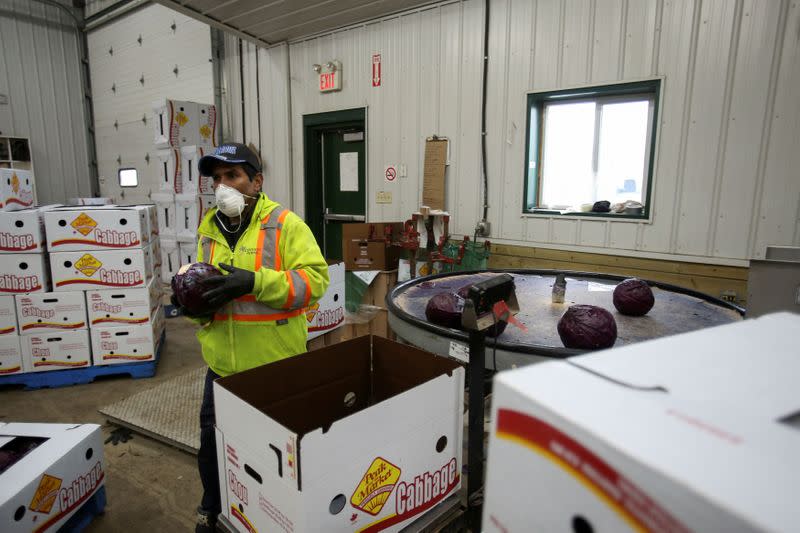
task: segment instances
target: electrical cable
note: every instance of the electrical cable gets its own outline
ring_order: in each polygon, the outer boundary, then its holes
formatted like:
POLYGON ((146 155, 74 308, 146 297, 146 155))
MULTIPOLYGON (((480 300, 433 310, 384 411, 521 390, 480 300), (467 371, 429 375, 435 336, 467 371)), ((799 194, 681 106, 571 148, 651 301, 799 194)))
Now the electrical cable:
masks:
POLYGON ((490 0, 485 0, 485 16, 484 39, 483 76, 482 99, 482 114, 481 137, 482 161, 483 187, 483 216, 482 220, 486 222, 488 215, 488 183, 486 150, 486 139, 487 135, 486 128, 487 99, 489 43, 490 0))

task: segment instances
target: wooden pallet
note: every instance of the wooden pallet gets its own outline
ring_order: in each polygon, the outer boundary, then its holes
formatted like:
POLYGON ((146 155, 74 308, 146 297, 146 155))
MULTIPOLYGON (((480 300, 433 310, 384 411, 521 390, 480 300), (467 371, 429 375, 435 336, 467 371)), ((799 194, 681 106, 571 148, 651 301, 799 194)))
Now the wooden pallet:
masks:
POLYGON ((24 385, 26 390, 33 390, 45 388, 55 388, 89 383, 94 381, 97 377, 113 375, 130 375, 133 379, 153 377, 164 346, 166 332, 163 331, 154 360, 150 361, 115 365, 91 366, 86 368, 59 370, 43 372, 35 372, 0 376, 0 387, 15 385, 24 385))

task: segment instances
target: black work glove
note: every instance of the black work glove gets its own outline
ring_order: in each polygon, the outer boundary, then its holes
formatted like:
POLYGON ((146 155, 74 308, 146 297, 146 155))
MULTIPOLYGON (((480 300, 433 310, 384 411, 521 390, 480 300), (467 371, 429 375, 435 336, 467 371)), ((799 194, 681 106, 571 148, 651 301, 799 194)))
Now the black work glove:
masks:
POLYGON ((133 438, 131 430, 127 428, 123 427, 119 427, 111 432, 109 437, 104 441, 105 444, 112 443, 115 447, 120 442, 124 443, 133 438))
POLYGON ((255 273, 226 264, 220 262, 219 267, 230 274, 211 277, 203 282, 204 286, 211 287, 215 287, 201 295, 211 308, 218 308, 232 300, 251 293, 253 291, 255 280, 255 273))

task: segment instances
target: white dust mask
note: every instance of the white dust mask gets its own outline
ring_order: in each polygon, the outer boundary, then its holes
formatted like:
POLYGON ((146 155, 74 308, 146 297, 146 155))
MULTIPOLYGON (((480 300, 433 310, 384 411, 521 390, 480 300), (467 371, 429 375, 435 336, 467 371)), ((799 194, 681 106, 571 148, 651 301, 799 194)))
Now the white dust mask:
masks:
POLYGON ((231 218, 240 217, 245 208, 245 197, 255 199, 254 197, 245 195, 236 189, 224 184, 219 184, 215 190, 215 197, 217 206, 222 213, 231 218))

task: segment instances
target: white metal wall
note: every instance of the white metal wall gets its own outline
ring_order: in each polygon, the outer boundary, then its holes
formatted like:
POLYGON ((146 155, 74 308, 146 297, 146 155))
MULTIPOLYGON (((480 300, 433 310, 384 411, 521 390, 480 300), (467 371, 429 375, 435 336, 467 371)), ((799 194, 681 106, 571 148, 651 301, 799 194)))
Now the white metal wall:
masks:
MULTIPOLYGON (((766 244, 800 245, 800 116, 796 87, 800 85, 800 6, 790 0, 491 0, 490 59, 488 98, 488 160, 490 217, 493 241, 605 253, 744 265, 748 259, 762 257, 766 244), (632 80, 656 76, 664 77, 651 222, 596 220, 521 214, 525 159, 526 93, 530 91, 632 80)), ((435 134, 451 139, 447 186, 447 206, 453 215, 454 232, 471 234, 481 212, 480 145, 480 96, 484 3, 479 0, 450 2, 290 44, 293 207, 302 214, 304 194, 314 194, 303 190, 302 115, 358 107, 368 107, 368 217, 373 221, 405 218, 420 205, 425 137, 435 134), (320 95, 312 65, 337 58, 343 65, 343 91, 320 95), (407 164, 408 176, 388 185, 382 172, 386 163, 407 164), (371 54, 382 53, 382 87, 371 87, 371 54), (376 204, 375 193, 391 189, 393 204, 376 204)), ((244 90, 245 115, 249 117, 272 96, 271 84, 284 85, 260 72, 255 75, 262 93, 244 90)), ((245 57, 243 77, 253 83, 253 61, 245 57)), ((277 150, 273 160, 288 156, 277 150)))
POLYGON ((214 102, 210 31, 208 26, 162 6, 154 4, 125 15, 117 20, 90 32, 88 36, 95 117, 96 139, 101 193, 123 203, 145 202, 156 187, 156 151, 153 147, 152 102, 165 98, 210 103, 214 102), (121 167, 135 167, 139 172, 139 187, 120 189, 116 172, 121 167))
POLYGON ((232 36, 225 35, 225 56, 223 68, 223 140, 251 143, 259 150, 263 162, 264 178, 264 191, 274 200, 289 208, 298 208, 293 202, 292 188, 290 107, 289 92, 289 46, 284 44, 268 48, 261 48, 232 36), (243 100, 246 104, 243 111, 243 100))
POLYGON ((91 195, 91 182, 88 158, 86 122, 84 116, 84 101, 80 70, 78 33, 73 20, 58 8, 26 0, 0 0, 0 95, 7 95, 7 104, 0 103, 0 134, 30 137, 39 203, 62 203, 71 197, 91 195))
POLYGON ((85 0, 85 6, 84 11, 87 18, 96 14, 104 9, 111 7, 119 2, 121 0, 85 0))

